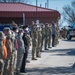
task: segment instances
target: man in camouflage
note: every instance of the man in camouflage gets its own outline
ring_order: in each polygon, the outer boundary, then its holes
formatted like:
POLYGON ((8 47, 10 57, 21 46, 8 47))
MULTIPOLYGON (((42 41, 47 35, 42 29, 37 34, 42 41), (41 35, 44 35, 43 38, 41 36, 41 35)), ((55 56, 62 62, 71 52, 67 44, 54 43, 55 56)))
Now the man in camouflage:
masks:
POLYGON ((6 27, 5 29, 4 27, 4 31, 6 38, 6 42, 7 54, 8 54, 7 57, 4 68, 4 75, 13 75, 12 68, 12 64, 13 66, 12 61, 13 63, 12 58, 13 58, 12 51, 12 47, 11 36, 12 36, 10 28, 6 27))
POLYGON ((36 57, 41 57, 41 51, 40 53, 41 49, 41 39, 42 37, 41 32, 41 28, 38 24, 37 29, 37 48, 36 53, 36 57))
POLYGON ((59 27, 60 26, 56 25, 56 35, 55 40, 55 44, 56 46, 59 42, 58 40, 59 38, 59 27))
POLYGON ((32 60, 38 60, 35 58, 35 54, 37 46, 37 25, 36 24, 32 24, 32 60))
POLYGON ((41 52, 43 52, 43 50, 42 50, 44 45, 45 37, 45 25, 43 23, 41 26, 41 36, 42 34, 41 39, 41 52))
POLYGON ((48 48, 52 48, 50 47, 51 43, 51 24, 49 24, 48 27, 48 48))
POLYGON ((50 24, 46 23, 45 26, 45 50, 48 50, 48 41, 49 35, 48 37, 49 33, 49 30, 48 25, 50 24))
POLYGON ((0 31, 0 75, 3 75, 4 63, 4 56, 3 47, 3 43, 4 35, 2 31, 0 31))

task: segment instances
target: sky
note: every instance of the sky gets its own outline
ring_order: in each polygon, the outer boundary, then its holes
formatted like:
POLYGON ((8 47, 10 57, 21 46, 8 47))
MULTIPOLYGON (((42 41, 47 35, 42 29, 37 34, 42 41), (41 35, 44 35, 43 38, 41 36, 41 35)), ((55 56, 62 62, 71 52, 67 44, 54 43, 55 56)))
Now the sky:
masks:
MULTIPOLYGON (((48 0, 49 2, 48 1, 49 7, 47 8, 57 10, 61 13, 63 12, 63 7, 66 5, 71 5, 71 2, 74 0, 48 0)), ((47 3, 47 0, 37 0, 37 4, 39 7, 41 3, 42 7, 45 7, 45 3, 47 3)), ((36 6, 36 0, 30 0, 29 4, 31 4, 36 6)), ((65 22, 64 21, 63 26, 68 24, 66 23, 68 22, 65 22)), ((62 13, 61 16, 62 17, 62 13)), ((61 19, 62 19, 63 18, 61 18, 61 19)))
MULTIPOLYGON (((70 2, 74 0, 48 0, 49 2, 49 7, 47 8, 52 9, 54 9, 60 11, 58 12, 62 12, 63 11, 62 7, 65 5, 70 5, 72 3, 70 2)), ((37 0, 38 5, 39 7, 41 3, 42 7, 45 7, 45 3, 47 3, 47 0, 37 0)), ((30 0, 29 4, 36 5, 36 0, 30 0)))

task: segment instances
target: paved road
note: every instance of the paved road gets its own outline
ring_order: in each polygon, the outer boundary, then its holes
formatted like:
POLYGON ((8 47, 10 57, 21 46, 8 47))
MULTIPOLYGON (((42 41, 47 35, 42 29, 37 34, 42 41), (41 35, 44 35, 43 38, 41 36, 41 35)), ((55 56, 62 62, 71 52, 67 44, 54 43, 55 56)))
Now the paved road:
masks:
MULTIPOLYGON (((58 43, 60 44, 55 47, 48 49, 50 50, 46 50, 46 51, 41 53, 42 57, 41 58, 37 58, 39 59, 35 61, 31 60, 31 62, 27 64, 27 67, 28 75, 75 75, 75 67, 74 62, 75 64, 75 39, 70 40, 72 41, 63 40, 59 40, 60 42, 58 43)), ((29 58, 31 58, 31 52, 29 55, 29 58)))

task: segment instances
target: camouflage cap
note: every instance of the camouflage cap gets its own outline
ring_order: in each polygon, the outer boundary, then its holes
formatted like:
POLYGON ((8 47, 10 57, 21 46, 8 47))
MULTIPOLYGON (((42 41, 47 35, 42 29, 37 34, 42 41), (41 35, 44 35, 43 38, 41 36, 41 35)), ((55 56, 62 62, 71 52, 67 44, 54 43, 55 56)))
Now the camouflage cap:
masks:
POLYGON ((23 32, 23 29, 19 29, 19 33, 23 32))
POLYGON ((45 25, 49 25, 47 22, 45 25))
POLYGON ((10 28, 9 27, 5 27, 3 30, 4 31, 8 31, 6 32, 10 31, 10 28))

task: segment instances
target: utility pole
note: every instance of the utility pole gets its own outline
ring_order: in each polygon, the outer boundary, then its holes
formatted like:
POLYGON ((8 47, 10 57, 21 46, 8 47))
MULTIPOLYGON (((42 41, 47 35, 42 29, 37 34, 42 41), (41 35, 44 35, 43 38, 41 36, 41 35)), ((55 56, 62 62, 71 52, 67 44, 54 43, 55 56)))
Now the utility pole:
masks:
POLYGON ((49 8, 49 0, 47 0, 47 8, 49 8))
POLYGON ((36 1, 36 21, 37 19, 37 10, 38 12, 37 8, 38 10, 37 4, 38 6, 37 2, 38 4, 37 0, 36 1))
POLYGON ((45 9, 47 7, 47 3, 45 3, 45 9))

